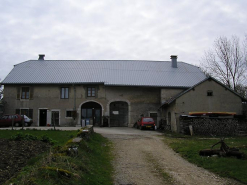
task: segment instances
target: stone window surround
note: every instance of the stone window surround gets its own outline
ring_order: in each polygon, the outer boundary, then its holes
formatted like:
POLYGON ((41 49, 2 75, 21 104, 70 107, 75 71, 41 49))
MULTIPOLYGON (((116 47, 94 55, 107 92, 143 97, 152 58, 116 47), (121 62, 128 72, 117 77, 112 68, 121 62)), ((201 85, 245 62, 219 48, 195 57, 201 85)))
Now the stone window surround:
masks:
POLYGON ((96 87, 94 86, 87 86, 87 97, 96 97, 96 87))
POLYGON ((65 117, 66 119, 73 119, 72 115, 73 109, 66 109, 66 111, 65 111, 65 117), (68 112, 70 114, 70 116, 68 116, 68 112), (70 112, 70 113, 69 112, 70 112))
POLYGON ((61 87, 60 90, 60 99, 69 99, 69 87, 61 87))
POLYGON ((29 99, 30 97, 30 88, 28 86, 24 86, 22 87, 21 88, 21 99, 26 100, 24 99, 29 99))

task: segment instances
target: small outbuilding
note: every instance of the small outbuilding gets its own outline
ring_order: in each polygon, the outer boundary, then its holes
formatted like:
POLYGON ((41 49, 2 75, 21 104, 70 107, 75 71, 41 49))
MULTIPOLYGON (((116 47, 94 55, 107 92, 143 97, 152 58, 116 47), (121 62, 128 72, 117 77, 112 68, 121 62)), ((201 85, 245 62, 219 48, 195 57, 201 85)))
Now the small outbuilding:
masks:
POLYGON ((171 126, 171 130, 174 131, 179 132, 180 126, 179 119, 181 115, 188 115, 192 112, 197 112, 224 113, 228 114, 229 112, 233 114, 239 115, 243 114, 242 102, 247 101, 234 91, 223 84, 214 78, 208 76, 207 78, 198 83, 190 88, 170 98, 163 102, 160 109, 162 117, 166 118, 167 124, 171 126))

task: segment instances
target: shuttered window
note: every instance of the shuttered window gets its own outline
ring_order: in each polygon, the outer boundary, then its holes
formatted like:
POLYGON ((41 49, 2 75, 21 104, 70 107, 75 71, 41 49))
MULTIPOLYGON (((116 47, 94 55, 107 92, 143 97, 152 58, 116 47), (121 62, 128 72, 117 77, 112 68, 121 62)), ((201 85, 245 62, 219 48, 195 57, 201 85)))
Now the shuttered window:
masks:
POLYGON ((21 95, 21 99, 29 99, 29 87, 22 87, 21 95))

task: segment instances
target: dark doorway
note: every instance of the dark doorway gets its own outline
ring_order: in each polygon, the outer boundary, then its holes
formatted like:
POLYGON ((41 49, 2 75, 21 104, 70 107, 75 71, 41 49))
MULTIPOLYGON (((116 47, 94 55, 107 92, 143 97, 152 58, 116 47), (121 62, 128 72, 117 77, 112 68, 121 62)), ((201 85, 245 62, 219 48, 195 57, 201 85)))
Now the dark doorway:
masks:
POLYGON ((52 125, 53 127, 55 123, 55 126, 59 126, 59 111, 52 111, 52 125))
POLYGON ((171 114, 172 113, 168 112, 168 125, 171 125, 171 114))
POLYGON ((101 105, 95 102, 87 102, 81 106, 81 114, 82 126, 88 125, 90 124, 96 126, 101 126, 102 114, 101 115, 102 109, 101 105))
POLYGON ((40 109, 39 112, 40 110, 39 115, 39 126, 46 126, 47 124, 47 110, 45 109, 40 109))
POLYGON ((154 119, 155 123, 156 126, 157 124, 157 113, 150 113, 150 117, 152 117, 154 119))
POLYGON ((112 102, 110 105, 110 126, 123 127, 127 127, 128 125, 128 103, 121 101, 115 101, 117 102, 112 102))

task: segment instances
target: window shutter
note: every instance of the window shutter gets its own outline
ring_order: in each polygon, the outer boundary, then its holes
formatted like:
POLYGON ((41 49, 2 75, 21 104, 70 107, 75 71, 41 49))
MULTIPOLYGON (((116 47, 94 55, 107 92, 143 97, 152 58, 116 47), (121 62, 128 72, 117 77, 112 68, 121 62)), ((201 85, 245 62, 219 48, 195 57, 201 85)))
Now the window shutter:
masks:
POLYGON ((16 88, 17 92, 17 100, 20 100, 20 87, 18 87, 16 88))
POLYGON ((30 94, 30 100, 33 100, 33 87, 31 87, 29 88, 30 94))

